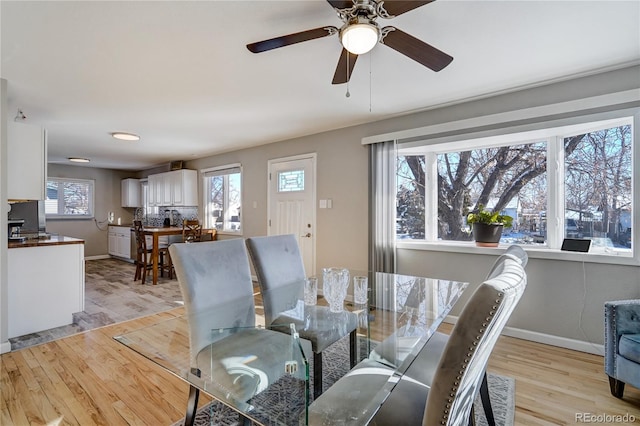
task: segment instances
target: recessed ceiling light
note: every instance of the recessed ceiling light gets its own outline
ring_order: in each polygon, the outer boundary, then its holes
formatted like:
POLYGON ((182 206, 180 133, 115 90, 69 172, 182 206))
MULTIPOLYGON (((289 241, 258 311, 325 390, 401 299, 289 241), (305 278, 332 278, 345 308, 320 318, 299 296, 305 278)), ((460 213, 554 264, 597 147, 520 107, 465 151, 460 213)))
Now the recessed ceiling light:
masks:
POLYGON ((111 137, 117 138, 115 139, 130 141, 135 141, 140 140, 140 136, 131 133, 121 132, 114 132, 110 134, 113 136, 111 137))
POLYGON ((86 163, 90 162, 90 160, 85 158, 69 157, 71 158, 68 158, 69 161, 74 162, 82 163, 86 163))

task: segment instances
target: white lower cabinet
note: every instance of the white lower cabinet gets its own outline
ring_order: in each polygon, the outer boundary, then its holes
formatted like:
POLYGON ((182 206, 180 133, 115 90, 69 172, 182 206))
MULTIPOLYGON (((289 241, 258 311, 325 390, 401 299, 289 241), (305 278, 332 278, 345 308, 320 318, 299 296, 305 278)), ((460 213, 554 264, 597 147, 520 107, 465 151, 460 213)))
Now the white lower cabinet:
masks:
POLYGON ((109 226, 108 240, 109 254, 113 256, 124 258, 128 260, 131 258, 131 234, 130 227, 116 226, 109 226))
POLYGON ((84 243, 74 244, 14 248, 8 249, 8 337, 11 338, 70 324, 73 320, 73 313, 84 311, 84 243))

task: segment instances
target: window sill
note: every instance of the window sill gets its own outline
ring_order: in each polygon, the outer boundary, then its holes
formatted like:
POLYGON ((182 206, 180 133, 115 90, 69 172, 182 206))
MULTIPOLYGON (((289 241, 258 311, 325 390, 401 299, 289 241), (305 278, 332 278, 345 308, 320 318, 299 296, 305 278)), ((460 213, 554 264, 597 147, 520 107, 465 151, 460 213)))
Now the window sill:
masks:
MULTIPOLYGON (((640 266, 640 260, 633 257, 631 253, 627 254, 624 253, 618 254, 583 253, 562 251, 558 249, 551 249, 544 247, 530 247, 523 245, 523 247, 528 254, 529 258, 592 263, 612 264, 634 266, 640 266)), ((401 240, 396 242, 396 249, 420 250, 459 253, 493 255, 500 255, 510 244, 500 244, 497 248, 477 247, 473 242, 436 242, 414 241, 401 240)))

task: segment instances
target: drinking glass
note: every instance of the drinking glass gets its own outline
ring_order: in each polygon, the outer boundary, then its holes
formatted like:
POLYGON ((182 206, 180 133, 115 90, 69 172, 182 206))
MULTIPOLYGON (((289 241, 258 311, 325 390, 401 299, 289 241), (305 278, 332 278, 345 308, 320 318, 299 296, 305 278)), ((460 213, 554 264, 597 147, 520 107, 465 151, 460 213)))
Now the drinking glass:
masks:
POLYGON ((365 276, 353 276, 354 299, 355 304, 366 304, 368 297, 368 278, 365 276))
POLYGON ((310 277, 305 280, 304 289, 304 301, 305 305, 316 305, 317 301, 317 289, 318 291, 317 282, 317 277, 310 277))
POLYGON ((344 301, 346 297, 349 284, 349 273, 348 269, 340 268, 323 268, 323 293, 329 304, 330 312, 342 312, 344 301))

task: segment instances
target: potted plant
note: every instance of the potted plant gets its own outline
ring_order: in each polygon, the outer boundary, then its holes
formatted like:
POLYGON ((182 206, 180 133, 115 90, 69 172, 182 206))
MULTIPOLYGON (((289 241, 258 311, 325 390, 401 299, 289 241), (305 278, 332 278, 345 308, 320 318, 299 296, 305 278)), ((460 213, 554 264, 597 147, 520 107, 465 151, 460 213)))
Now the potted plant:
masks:
POLYGON ((477 246, 484 247, 497 247, 502 234, 503 227, 511 227, 513 219, 511 216, 498 214, 500 212, 492 212, 485 209, 483 205, 479 205, 478 211, 468 214, 467 219, 467 223, 472 226, 473 235, 477 246))

